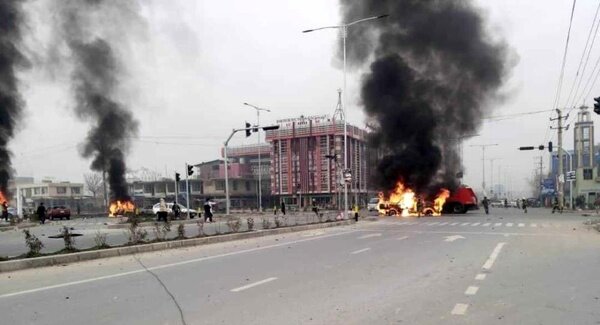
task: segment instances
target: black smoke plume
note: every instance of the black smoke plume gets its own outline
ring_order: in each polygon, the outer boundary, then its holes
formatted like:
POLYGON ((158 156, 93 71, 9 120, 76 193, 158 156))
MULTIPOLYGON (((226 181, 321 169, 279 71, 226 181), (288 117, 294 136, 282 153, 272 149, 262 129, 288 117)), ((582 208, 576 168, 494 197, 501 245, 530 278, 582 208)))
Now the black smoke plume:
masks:
POLYGON ((22 4, 22 0, 2 0, 0 3, 0 191, 6 194, 9 179, 11 175, 11 155, 7 147, 10 139, 14 136, 15 128, 17 122, 21 114, 24 104, 18 89, 18 81, 16 74, 19 67, 24 67, 27 63, 25 58, 18 48, 21 40, 21 30, 23 22, 22 4))
MULTIPOLYGON (((82 150, 82 155, 87 158, 92 158, 91 169, 107 173, 111 200, 130 200, 125 175, 126 171, 125 154, 129 147, 131 138, 137 134, 138 125, 131 112, 117 97, 122 67, 113 48, 108 40, 97 35, 102 34, 93 26, 103 26, 102 22, 97 21, 105 12, 118 11, 119 7, 132 1, 100 0, 59 0, 54 3, 60 7, 59 26, 71 54, 72 74, 72 86, 75 98, 75 108, 79 117, 92 123, 82 150)), ((113 15, 110 28, 122 27, 125 34, 127 22, 115 22, 113 15)))
POLYGON ((385 14, 390 17, 351 26, 348 31, 348 61, 355 67, 371 61, 369 71, 362 76, 361 99, 368 116, 377 125, 371 139, 373 145, 383 150, 385 154, 379 165, 375 182, 383 191, 391 191, 399 180, 418 192, 433 195, 443 186, 452 189, 457 186, 457 174, 462 168, 457 151, 457 144, 460 138, 474 133, 479 127, 492 102, 499 99, 498 93, 509 70, 507 62, 508 50, 503 41, 492 39, 485 29, 482 13, 469 0, 341 0, 343 21, 349 22, 362 18, 385 14))

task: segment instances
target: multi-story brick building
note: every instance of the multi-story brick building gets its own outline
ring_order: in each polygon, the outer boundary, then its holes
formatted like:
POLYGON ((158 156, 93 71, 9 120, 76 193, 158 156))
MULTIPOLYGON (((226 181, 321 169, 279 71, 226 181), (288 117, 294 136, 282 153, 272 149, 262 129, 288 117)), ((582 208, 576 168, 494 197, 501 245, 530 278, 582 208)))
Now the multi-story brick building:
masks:
MULTIPOLYGON (((266 132, 266 141, 271 144, 271 160, 270 164, 271 184, 271 194, 286 202, 286 204, 308 206, 314 199, 319 205, 332 206, 337 206, 343 191, 341 184, 344 164, 344 125, 342 120, 337 120, 326 115, 320 116, 292 118, 277 121, 279 129, 266 132)), ((348 158, 348 167, 351 171, 352 179, 349 185, 349 201, 363 203, 367 198, 367 191, 368 185, 366 131, 355 126, 348 124, 348 144, 347 148, 348 158)))

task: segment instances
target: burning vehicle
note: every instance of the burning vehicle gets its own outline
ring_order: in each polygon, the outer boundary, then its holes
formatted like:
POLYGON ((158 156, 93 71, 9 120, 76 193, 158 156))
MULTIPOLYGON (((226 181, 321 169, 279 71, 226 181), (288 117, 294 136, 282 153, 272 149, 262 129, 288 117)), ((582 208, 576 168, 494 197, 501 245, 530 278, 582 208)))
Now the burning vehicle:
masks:
POLYGON ((127 200, 120 201, 122 200, 117 200, 113 202, 112 202, 109 207, 109 217, 113 217, 124 216, 131 214, 135 214, 136 210, 135 204, 131 201, 127 200))
POLYGON ((383 192, 379 193, 379 197, 378 210, 380 215, 392 216, 394 215, 406 217, 411 216, 440 216, 444 213, 465 213, 469 210, 478 208, 477 199, 471 187, 462 186, 452 192, 444 188, 440 189, 436 196, 432 197, 425 197, 416 193, 412 189, 408 188, 402 183, 398 182, 396 187, 393 192, 386 196, 383 192))

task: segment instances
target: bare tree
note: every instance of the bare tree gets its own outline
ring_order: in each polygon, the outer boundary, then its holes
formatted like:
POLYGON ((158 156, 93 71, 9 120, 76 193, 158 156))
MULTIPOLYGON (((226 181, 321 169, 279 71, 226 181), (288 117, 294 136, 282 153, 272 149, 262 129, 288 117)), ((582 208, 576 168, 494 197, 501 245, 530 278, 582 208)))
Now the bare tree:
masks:
POLYGON ((89 174, 84 174, 84 178, 85 184, 89 192, 91 192, 94 198, 96 198, 98 194, 102 192, 102 185, 103 187, 102 177, 100 173, 87 173, 89 174))

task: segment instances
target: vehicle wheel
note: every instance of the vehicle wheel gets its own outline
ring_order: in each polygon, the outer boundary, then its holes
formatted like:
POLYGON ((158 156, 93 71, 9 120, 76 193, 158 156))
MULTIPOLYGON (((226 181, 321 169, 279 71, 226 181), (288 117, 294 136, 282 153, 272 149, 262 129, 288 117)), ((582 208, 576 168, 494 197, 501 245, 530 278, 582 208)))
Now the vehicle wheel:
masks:
POLYGON ((67 215, 66 220, 70 220, 70 216, 68 216, 67 215))
POLYGON ((394 210, 396 209, 391 209, 388 214, 391 216, 395 216, 398 215, 398 211, 394 210))
POLYGON ((466 211, 465 207, 461 204, 454 204, 452 208, 452 212, 458 214, 466 213, 466 211))

